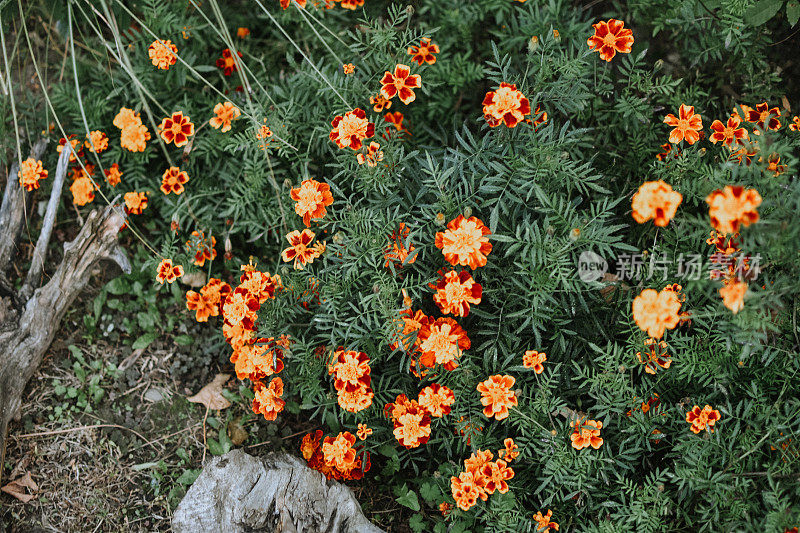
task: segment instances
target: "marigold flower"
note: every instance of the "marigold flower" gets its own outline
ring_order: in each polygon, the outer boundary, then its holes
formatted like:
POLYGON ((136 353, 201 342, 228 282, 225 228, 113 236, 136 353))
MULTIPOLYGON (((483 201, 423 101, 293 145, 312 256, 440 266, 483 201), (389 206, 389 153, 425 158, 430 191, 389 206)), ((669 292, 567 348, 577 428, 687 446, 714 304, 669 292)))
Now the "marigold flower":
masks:
POLYGON ((719 289, 719 293, 723 300, 723 304, 735 314, 744 308, 744 297, 748 288, 748 284, 745 282, 740 280, 736 280, 719 289))
POLYGON ((749 122, 754 123, 759 127, 763 129, 774 130, 780 129, 781 123, 778 119, 781 115, 780 109, 777 107, 769 108, 767 101, 757 105, 756 105, 755 109, 749 107, 746 112, 746 120, 749 122))
MULTIPOLYGON (((386 113, 384 116, 384 120, 389 123, 393 125, 397 131, 401 133, 405 133, 410 135, 407 129, 403 124, 404 117, 401 112, 398 111, 393 113, 386 113)), ((389 127, 386 128, 387 136, 391 130, 389 127)))
MULTIPOLYGON (((284 10, 288 8, 291 2, 291 0, 279 0, 281 6, 284 10)), ((294 0, 294 1, 299 7, 304 8, 305 8, 307 1, 308 0, 294 0)))
POLYGON ((187 303, 186 304, 187 309, 195 311, 195 318, 197 322, 207 322, 216 306, 215 306, 201 293, 189 289, 186 294, 187 303))
POLYGON ((311 219, 322 219, 326 214, 326 207, 333 203, 333 198, 328 184, 317 181, 313 179, 307 179, 301 182, 300 187, 291 189, 290 195, 291 199, 297 202, 295 205, 295 212, 302 217, 305 225, 309 227, 311 219))
POLYGON ((373 106, 373 110, 378 113, 390 108, 392 104, 391 100, 387 99, 380 92, 376 95, 370 97, 370 102, 373 106))
POLYGON ((758 146, 755 142, 746 146, 743 146, 735 150, 732 150, 728 160, 731 161, 735 161, 739 164, 744 162, 748 167, 751 166, 753 158, 758 154, 758 146))
POLYGON ((352 413, 356 413, 368 408, 372 403, 375 394, 371 388, 362 388, 351 390, 343 389, 337 392, 337 402, 342 409, 352 413))
POLYGON ((222 308, 222 314, 226 324, 230 326, 237 326, 241 324, 244 329, 252 330, 256 319, 260 304, 257 298, 250 292, 240 286, 231 292, 224 301, 222 308))
POLYGON ((447 517, 454 506, 451 503, 443 502, 439 504, 439 509, 443 517, 447 517))
POLYGON ((517 446, 512 438, 505 438, 504 443, 505 449, 498 451, 498 457, 508 462, 512 461, 518 457, 520 453, 517 446))
POLYGON ((356 156, 359 165, 367 164, 370 167, 376 167, 379 161, 383 161, 384 153, 380 149, 380 144, 374 141, 370 143, 366 153, 358 153, 356 156))
POLYGON ((212 236, 208 239, 205 238, 204 232, 196 230, 192 232, 191 237, 185 244, 188 253, 194 252, 195 256, 194 264, 199 267, 203 267, 206 260, 213 260, 217 257, 217 252, 214 248, 216 244, 216 239, 212 236))
POLYGON ((692 425, 690 429, 693 433, 697 434, 706 429, 710 432, 714 433, 714 425, 720 418, 720 412, 714 409, 709 405, 705 405, 702 411, 699 406, 695 405, 691 411, 687 412, 686 417, 686 421, 692 425))
POLYGON ((242 351, 249 349, 251 350, 248 356, 252 369, 249 373, 249 379, 254 380, 258 380, 279 373, 283 370, 284 366, 283 360, 284 356, 284 348, 288 348, 288 341, 276 340, 272 337, 267 338, 262 338, 244 345, 242 351))
POLYGON ((148 47, 148 55, 153 65, 160 69, 167 70, 177 61, 177 55, 176 57, 177 47, 169 40, 164 40, 162 41, 156 40, 148 47))
POLYGON ((581 420, 573 420, 570 425, 575 429, 570 437, 572 442, 572 447, 579 450, 590 446, 595 449, 599 449, 603 445, 603 440, 599 435, 603 425, 602 421, 590 420, 581 420))
POLYGON ((438 45, 431 43, 430 38, 425 38, 420 41, 419 46, 410 46, 408 49, 408 54, 412 56, 411 61, 416 61, 421 66, 424 62, 431 65, 436 62, 436 58, 434 54, 436 54, 440 52, 438 45))
POLYGON ((667 352, 668 344, 663 340, 659 342, 652 338, 648 338, 644 342, 647 351, 644 356, 641 351, 636 353, 639 362, 645 365, 645 372, 654 376, 659 368, 668 369, 672 361, 667 352))
POLYGON ((694 107, 681 104, 679 111, 679 118, 669 113, 665 118, 663 122, 673 127, 670 133, 669 142, 676 144, 684 140, 691 145, 700 140, 700 132, 703 128, 701 115, 694 113, 694 107))
POLYGON ((483 101, 483 111, 485 120, 490 127, 496 127, 503 123, 509 128, 513 128, 531 112, 530 103, 528 99, 516 88, 516 85, 503 82, 497 90, 487 92, 483 101))
POLYGON ((706 201, 709 206, 709 213, 711 224, 718 232, 725 234, 737 233, 742 225, 746 227, 760 219, 756 208, 762 203, 762 199, 756 189, 746 189, 741 186, 725 186, 723 190, 716 190, 707 196, 706 201))
POLYGON ((541 353, 537 351, 533 350, 527 350, 523 356, 523 364, 525 368, 532 368, 536 374, 541 374, 544 368, 542 364, 544 362, 547 360, 546 354, 543 352, 541 353))
POLYGON ((413 312, 410 308, 400 312, 400 316, 397 320, 398 324, 397 333, 396 337, 398 341, 391 343, 390 348, 395 351, 400 345, 406 352, 419 346, 419 341, 418 336, 413 342, 413 346, 410 346, 408 339, 412 333, 419 331, 422 327, 423 323, 427 317, 421 310, 413 312))
POLYGON ((508 467, 506 461, 499 459, 496 461, 488 462, 482 467, 481 472, 485 479, 484 486, 487 493, 492 494, 496 491, 500 493, 504 493, 508 492, 509 488, 507 481, 515 476, 512 468, 508 467))
POLYGON ((682 200, 682 195, 673 190, 671 186, 662 180, 644 182, 632 199, 632 217, 640 224, 652 219, 657 227, 665 227, 674 216, 682 200))
POLYGON ((120 183, 123 173, 120 169, 118 164, 114 162, 109 169, 104 169, 104 173, 107 182, 110 186, 114 187, 120 183))
POLYGON ((511 388, 515 383, 515 378, 509 375, 493 375, 486 380, 478 384, 477 389, 481 394, 481 403, 484 407, 483 414, 489 418, 493 416, 499 421, 508 417, 509 413, 508 409, 518 405, 518 401, 514 392, 511 388))
POLYGON ((125 203, 125 210, 126 214, 141 214, 143 210, 147 208, 148 200, 145 192, 139 192, 133 191, 125 193, 123 198, 125 203))
POLYGON ((286 403, 281 397, 284 391, 283 380, 279 377, 274 377, 266 387, 260 380, 253 383, 253 391, 255 396, 253 400, 252 407, 254 413, 263 415, 266 420, 275 420, 280 412, 284 409, 286 403))
MULTIPOLYGON (((786 171, 786 165, 780 164, 780 156, 776 153, 771 153, 767 160, 768 165, 764 172, 772 172, 773 176, 776 177, 780 175, 786 171)), ((763 157, 759 159, 760 163, 763 159, 763 157)))
POLYGON ((382 85, 380 92, 385 98, 390 99, 397 95, 404 104, 407 105, 414 101, 416 97, 413 89, 421 88, 421 79, 420 75, 411 75, 409 66, 401 64, 395 66, 394 73, 386 71, 380 82, 382 85))
POLYGON ((710 129, 714 132, 709 136, 712 143, 722 142, 724 146, 731 148, 734 143, 741 144, 749 137, 747 130, 740 126, 742 120, 737 113, 729 117, 725 125, 720 120, 716 120, 711 124, 710 129))
POLYGON ((789 129, 796 132, 800 130, 800 116, 796 116, 792 117, 792 124, 789 125, 789 129))
POLYGON ((463 317, 468 316, 471 304, 477 304, 481 302, 482 294, 482 286, 474 281, 471 275, 466 271, 457 272, 452 270, 446 273, 439 271, 440 278, 438 282, 430 285, 436 291, 432 297, 442 313, 463 317))
POLYGON ((345 9, 354 10, 359 7, 364 5, 364 0, 332 0, 335 2, 341 2, 341 7, 345 9))
POLYGON ((533 520, 537 523, 537 533, 550 533, 550 530, 559 531, 559 525, 551 520, 553 512, 549 508, 547 512, 544 516, 540 510, 533 516, 533 520))
POLYGON ((143 152, 146 147, 146 143, 151 137, 148 128, 144 125, 140 123, 123 128, 121 132, 120 142, 122 147, 132 152, 143 152))
POLYGON ((485 496, 485 491, 482 486, 476 483, 477 474, 472 472, 465 471, 460 473, 458 477, 451 477, 451 492, 458 508, 466 512, 477 503, 477 499, 485 496))
POLYGON ((142 124, 139 114, 131 109, 122 107, 113 120, 113 125, 122 130, 123 130, 132 126, 137 126, 142 124))
POLYGON ((180 195, 184 190, 184 184, 188 182, 189 178, 186 172, 179 169, 179 167, 172 166, 165 171, 162 176, 162 183, 160 189, 164 194, 169 194, 174 192, 175 194, 180 195))
POLYGON ((88 133, 86 142, 85 140, 85 145, 91 152, 98 153, 105 151, 108 147, 108 138, 104 132, 97 130, 88 133))
MULTIPOLYGON (((222 69, 224 76, 229 76, 238 70, 236 62, 229 48, 225 48, 222 52, 222 56, 216 60, 216 66, 222 69)), ((237 51, 238 56, 241 58, 242 56, 241 52, 237 51)))
POLYGON ((435 238, 435 246, 441 250, 446 260, 453 265, 469 266, 472 270, 485 265, 487 261, 487 255, 492 251, 492 245, 487 237, 491 232, 480 219, 471 216, 467 219, 462 214, 448 223, 446 232, 437 232, 435 238))
POLYGON ((323 253, 325 249, 324 243, 318 243, 313 246, 309 246, 316 234, 309 229, 305 229, 301 232, 296 230, 289 233, 287 236, 290 246, 282 251, 282 257, 285 262, 289 262, 294 261, 294 270, 303 270, 305 265, 311 263, 323 253))
POLYGON ((91 179, 87 176, 81 176, 72 183, 70 190, 73 196, 73 203, 78 206, 82 206, 93 201, 95 197, 94 191, 95 187, 91 179))
POLYGON ((678 294, 673 291, 665 289, 658 292, 653 289, 644 289, 634 300, 632 306, 633 317, 637 325, 651 337, 658 339, 663 337, 665 329, 674 329, 680 321, 679 313, 681 304, 678 294))
POLYGON ((373 433, 372 427, 371 429, 365 424, 359 422, 358 427, 356 434, 360 440, 364 440, 373 433))
POLYGON ((342 390, 346 389, 351 391, 369 387, 371 383, 369 359, 367 353, 349 350, 339 347, 334 353, 334 363, 329 366, 329 374, 335 376, 334 387, 338 390, 342 390))
POLYGON ((216 115, 210 119, 209 123, 213 128, 217 129, 221 128, 221 132, 228 132, 231 128, 231 122, 238 119, 241 114, 240 110, 230 102, 226 101, 226 102, 216 104, 213 111, 216 115))
POLYGON ((20 187, 21 187, 30 192, 31 191, 39 188, 39 181, 48 177, 48 171, 43 169, 42 162, 39 160, 34 160, 33 158, 29 158, 22 162, 19 168, 18 175, 20 187))
MULTIPOLYGON (((670 155, 674 146, 668 142, 660 146, 665 151, 656 155, 657 160, 662 161, 666 160, 670 155)), ((677 148, 673 156, 677 156, 680 152, 677 148)))
POLYGON ((464 350, 469 349, 471 344, 466 332, 453 318, 440 318, 426 317, 423 321, 417 336, 417 344, 420 352, 419 363, 427 367, 433 367, 437 364, 443 365, 446 370, 453 371, 458 365, 457 361, 461 356, 464 350))
POLYGON ((394 425, 393 434, 400 444, 410 449, 424 444, 429 440, 431 431, 430 424, 430 413, 415 400, 410 400, 404 395, 399 395, 394 403, 386 404, 384 411, 393 421, 394 425))
POLYGON ((385 267, 388 268, 390 264, 395 263, 395 267, 399 268, 406 264, 413 264, 416 260, 416 254, 406 263, 409 256, 416 248, 410 243, 407 250, 405 242, 410 232, 404 222, 400 222, 397 230, 393 232, 389 237, 390 242, 383 253, 386 260, 385 267))
POLYGON ((426 409, 431 416, 437 418, 443 417, 451 412, 451 407, 455 402, 454 393, 450 388, 435 383, 422 389, 419 394, 418 399, 419 405, 426 409))
POLYGON ((352 448, 356 441, 356 437, 351 432, 340 432, 336 438, 329 437, 325 437, 322 447, 325 462, 328 463, 341 470, 349 470, 354 462, 356 457, 356 450, 352 448))
POLYGON ((250 29, 246 27, 238 27, 237 30, 237 35, 238 37, 243 39, 250 35, 250 29))
POLYGON ((345 75, 352 75, 355 71, 355 65, 351 63, 348 63, 343 65, 343 71, 345 75))
POLYGON ((183 276, 184 270, 181 265, 173 265, 172 260, 170 259, 163 259, 157 268, 156 281, 162 284, 165 282, 172 283, 177 279, 183 276))
POLYGON ((262 272, 253 270, 249 270, 249 265, 243 265, 242 270, 244 271, 240 278, 240 287, 252 294, 257 298, 260 304, 274 297, 276 290, 282 288, 282 282, 281 277, 277 275, 273 276, 266 272, 262 272))
POLYGON ((194 135, 194 125, 188 116, 184 116, 182 112, 175 112, 169 117, 163 119, 159 127, 159 131, 162 138, 167 144, 174 142, 176 147, 182 147, 188 143, 188 137, 194 135))
POLYGON ((79 140, 75 138, 75 135, 70 135, 68 139, 64 138, 60 138, 59 143, 57 147, 57 152, 61 154, 65 145, 69 142, 71 146, 71 149, 69 157, 69 162, 74 162, 78 158, 83 157, 83 149, 82 145, 79 140))
POLYGON ((612 18, 607 21, 603 21, 593 24, 595 31, 593 35, 587 39, 587 43, 590 49, 598 51, 601 59, 609 62, 615 57, 616 53, 630 53, 634 39, 632 34, 632 30, 624 28, 624 22, 612 18))
POLYGON ((341 149, 349 147, 354 150, 359 150, 363 145, 362 141, 374 135, 374 124, 367 119, 365 111, 359 108, 352 110, 344 115, 337 115, 331 122, 333 129, 328 137, 341 149))
MULTIPOLYGON (((493 459, 493 455, 491 451, 487 450, 477 450, 476 452, 472 453, 470 457, 464 460, 464 469, 467 471, 479 474, 485 464, 489 462, 493 459)), ((479 477, 478 483, 482 486, 483 484, 479 477)))

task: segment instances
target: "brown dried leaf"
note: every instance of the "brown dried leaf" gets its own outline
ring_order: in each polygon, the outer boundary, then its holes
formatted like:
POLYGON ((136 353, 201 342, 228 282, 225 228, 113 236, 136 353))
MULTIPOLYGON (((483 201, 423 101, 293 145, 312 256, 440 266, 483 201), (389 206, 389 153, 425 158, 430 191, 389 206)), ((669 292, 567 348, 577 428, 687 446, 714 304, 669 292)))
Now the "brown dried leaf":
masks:
POLYGON ((230 376, 226 374, 217 374, 212 382, 203 387, 198 393, 186 399, 190 402, 204 404, 208 409, 219 410, 227 408, 232 404, 222 395, 223 385, 227 382, 230 376))
POLYGON ((36 493, 38 492, 38 485, 32 480, 30 472, 26 472, 24 476, 15 480, 0 488, 0 490, 9 494, 24 503, 27 503, 36 497, 36 493), (26 487, 30 492, 30 494, 26 493, 26 487))

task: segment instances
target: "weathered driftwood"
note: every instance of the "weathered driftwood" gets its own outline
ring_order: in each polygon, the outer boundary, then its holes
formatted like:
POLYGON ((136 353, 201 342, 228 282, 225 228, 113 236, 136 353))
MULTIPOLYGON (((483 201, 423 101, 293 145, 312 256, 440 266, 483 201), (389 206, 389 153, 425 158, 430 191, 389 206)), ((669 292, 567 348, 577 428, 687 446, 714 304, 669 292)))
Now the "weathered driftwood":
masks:
MULTIPOLYGON (((42 229, 43 238, 38 239, 31 272, 19 291, 14 291, 4 272, 12 260, 16 245, 16 238, 26 220, 26 195, 19 185, 13 165, 7 180, 6 192, 0 211, 0 318, 0 465, 4 462, 7 427, 10 421, 19 416, 23 389, 40 363, 58 328, 65 313, 89 281, 92 268, 102 259, 114 260, 125 272, 130 272, 130 263, 117 241, 117 235, 124 222, 124 215, 119 207, 113 205, 92 211, 74 240, 64 244, 64 257, 43 287, 35 288, 43 271, 43 264, 60 194, 51 194, 42 229)), ((68 146, 61 155, 54 180, 55 186, 60 189, 67 167, 69 153, 68 146)), ((38 142, 32 155, 38 159, 41 155, 38 142)))
POLYGON ((294 457, 287 454, 272 454, 262 457, 253 457, 241 450, 235 450, 208 462, 177 508, 172 519, 172 528, 177 533, 215 532, 226 533, 252 532, 315 533, 319 532, 354 533, 378 533, 382 531, 365 518, 357 501, 349 489, 338 482, 326 480, 322 474, 310 468, 294 457))

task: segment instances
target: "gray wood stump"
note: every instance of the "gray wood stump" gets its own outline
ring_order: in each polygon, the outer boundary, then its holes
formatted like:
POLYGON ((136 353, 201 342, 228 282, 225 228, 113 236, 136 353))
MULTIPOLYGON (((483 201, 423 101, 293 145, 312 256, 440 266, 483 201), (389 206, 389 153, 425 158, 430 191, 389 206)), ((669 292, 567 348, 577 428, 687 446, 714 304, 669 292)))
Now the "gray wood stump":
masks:
POLYGON ((360 506, 350 490, 338 482, 326 480, 322 474, 310 468, 298 459, 288 454, 272 454, 256 458, 238 449, 209 461, 176 510, 172 519, 172 528, 177 533, 215 532, 234 533, 242 532, 299 533, 333 532, 342 533, 380 533, 383 531, 370 523, 362 513, 360 506))

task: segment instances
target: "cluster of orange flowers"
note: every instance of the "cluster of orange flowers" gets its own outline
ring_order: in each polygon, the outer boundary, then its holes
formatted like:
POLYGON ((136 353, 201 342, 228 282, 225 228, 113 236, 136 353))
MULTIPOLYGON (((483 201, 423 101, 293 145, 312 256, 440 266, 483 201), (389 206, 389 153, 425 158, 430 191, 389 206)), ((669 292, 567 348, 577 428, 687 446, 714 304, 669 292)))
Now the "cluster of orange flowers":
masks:
POLYGON ((132 152, 142 152, 145 150, 147 141, 151 138, 148 128, 143 124, 139 113, 123 106, 113 120, 113 125, 121 130, 120 142, 122 147, 132 152))
POLYGON ((321 429, 305 435, 301 444, 301 452, 309 467, 316 469, 325 475, 327 479, 348 480, 359 480, 371 468, 370 455, 367 451, 361 452, 362 447, 354 447, 357 438, 349 432, 341 432, 335 437, 326 436, 323 441, 323 433, 321 429))
POLYGON ((498 459, 493 461, 493 453, 488 450, 479 450, 464 461, 464 470, 457 476, 451 477, 451 492, 458 508, 467 511, 476 504, 478 499, 485 501, 496 491, 503 494, 509 491, 508 481, 514 477, 514 470, 507 465, 518 455, 513 439, 508 438, 504 440, 505 449, 498 451, 498 459))
POLYGON ((334 376, 334 387, 337 391, 337 400, 340 407, 349 412, 356 413, 371 406, 374 395, 371 385, 371 369, 369 364, 370 360, 366 353, 349 350, 339 347, 334 353, 334 362, 328 366, 329 374, 334 376))
POLYGON ((431 435, 431 418, 440 418, 450 413, 455 400, 453 391, 447 387, 434 383, 424 388, 419 392, 417 400, 410 400, 403 394, 397 396, 396 401, 385 404, 384 413, 393 423, 393 434, 400 444, 410 449, 415 448, 427 442, 431 435))
POLYGON ((206 285, 201 288, 199 293, 190 289, 186 295, 187 301, 186 305, 187 309, 195 311, 195 317, 198 322, 207 322, 210 317, 220 316, 222 306, 232 289, 229 284, 217 278, 210 278, 206 285))

